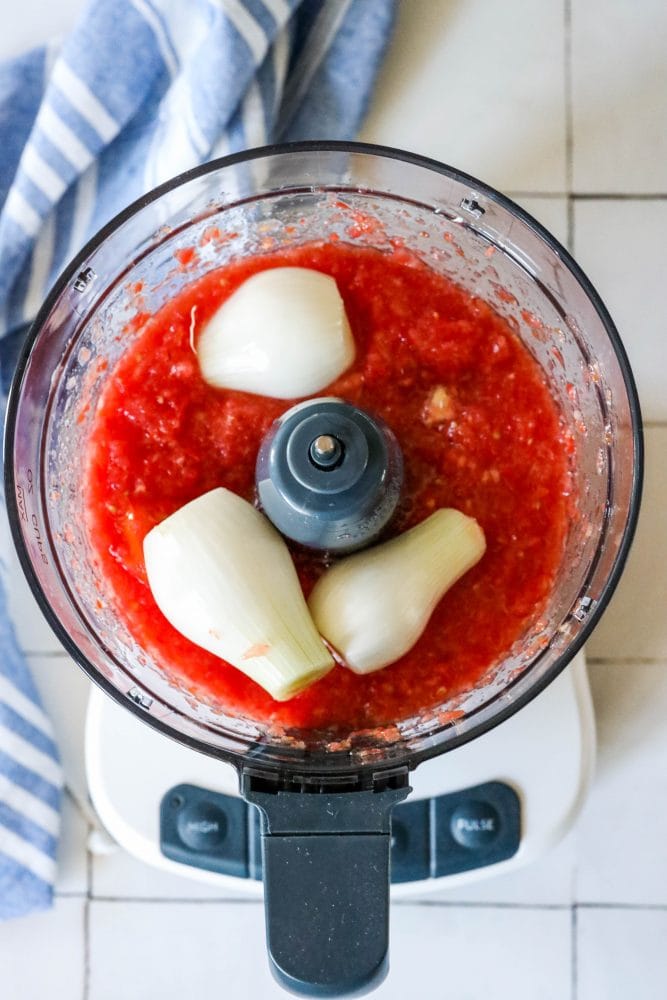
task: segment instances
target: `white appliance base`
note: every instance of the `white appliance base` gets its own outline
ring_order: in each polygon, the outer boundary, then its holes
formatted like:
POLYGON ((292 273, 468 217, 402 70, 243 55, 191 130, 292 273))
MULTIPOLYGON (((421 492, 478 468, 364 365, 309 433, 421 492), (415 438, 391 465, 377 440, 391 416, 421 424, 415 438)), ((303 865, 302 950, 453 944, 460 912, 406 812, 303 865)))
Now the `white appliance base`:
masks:
MULTIPOLYGON (((554 847, 572 825, 584 801, 593 772, 595 753, 595 726, 583 651, 555 681, 526 707, 487 734, 440 757, 425 762, 412 773, 410 801, 440 795, 495 780, 504 782, 515 788, 521 803, 521 842, 518 852, 510 859, 457 874, 392 885, 392 898, 423 896, 433 890, 462 885, 521 867, 554 847)), ((167 790, 181 783, 195 785, 216 792, 238 796, 237 776, 234 767, 196 752, 160 735, 98 690, 93 687, 89 701, 86 732, 86 764, 90 794, 97 813, 110 835, 127 851, 144 862, 191 879, 218 885, 222 893, 230 891, 261 897, 262 882, 208 871, 167 859, 160 851, 159 820, 160 803, 167 790)))

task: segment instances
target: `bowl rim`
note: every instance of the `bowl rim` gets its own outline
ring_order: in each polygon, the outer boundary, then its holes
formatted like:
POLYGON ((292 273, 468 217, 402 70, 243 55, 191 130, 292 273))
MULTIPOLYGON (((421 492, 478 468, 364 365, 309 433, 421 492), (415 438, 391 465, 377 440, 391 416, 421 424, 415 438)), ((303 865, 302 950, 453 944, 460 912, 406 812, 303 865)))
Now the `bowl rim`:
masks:
MULTIPOLYGON (((463 171, 428 157, 396 148, 362 142, 317 140, 266 145, 211 160, 177 175, 132 202, 100 229, 63 270, 50 290, 31 325, 20 352, 8 397, 4 434, 4 482, 7 509, 13 542, 23 571, 42 613, 64 648, 94 683, 114 700, 157 731, 194 750, 228 762, 240 769, 250 766, 294 776, 301 772, 324 781, 329 777, 346 775, 352 778, 405 766, 412 768, 426 760, 449 751, 492 730, 529 703, 553 681, 581 649, 609 603, 623 571, 636 529, 643 487, 644 451, 641 411, 636 384, 625 349, 615 325, 598 292, 566 248, 527 211, 492 186, 463 171), (182 732, 152 716, 122 692, 88 661, 54 614, 36 576, 19 525, 13 456, 18 408, 24 376, 34 344, 60 296, 94 251, 131 217, 173 189, 218 170, 262 158, 317 152, 358 154, 405 162, 462 183, 494 202, 518 218, 559 257, 588 298, 599 317, 618 360, 628 401, 632 428, 634 465, 627 517, 616 555, 597 603, 564 653, 539 677, 514 699, 508 699, 487 719, 471 724, 462 734, 451 723, 427 735, 427 745, 410 751, 403 738, 387 744, 387 755, 365 761, 352 760, 348 750, 313 752, 270 743, 258 743, 254 752, 248 744, 238 751, 215 746, 201 738, 182 732), (266 752, 280 747, 280 760, 268 758, 266 752), (450 729, 449 737, 438 743, 438 734, 450 729)), ((524 672, 464 717, 470 720, 503 696, 526 676, 524 672)), ((187 717, 189 722, 204 730, 207 724, 187 717)), ((230 743, 236 738, 225 732, 225 739, 230 743)), ((536 657, 529 671, 540 661, 536 657)))

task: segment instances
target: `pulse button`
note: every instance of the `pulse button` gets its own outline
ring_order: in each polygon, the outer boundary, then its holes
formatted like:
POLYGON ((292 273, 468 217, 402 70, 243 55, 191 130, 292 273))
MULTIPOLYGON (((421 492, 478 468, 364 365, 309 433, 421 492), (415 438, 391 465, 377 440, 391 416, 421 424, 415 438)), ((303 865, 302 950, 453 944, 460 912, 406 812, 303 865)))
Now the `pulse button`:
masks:
POLYGON ((477 849, 489 846, 494 842, 500 833, 501 823, 499 814, 492 804, 473 800, 461 804, 452 814, 450 824, 450 831, 455 841, 463 847, 471 849, 477 849))

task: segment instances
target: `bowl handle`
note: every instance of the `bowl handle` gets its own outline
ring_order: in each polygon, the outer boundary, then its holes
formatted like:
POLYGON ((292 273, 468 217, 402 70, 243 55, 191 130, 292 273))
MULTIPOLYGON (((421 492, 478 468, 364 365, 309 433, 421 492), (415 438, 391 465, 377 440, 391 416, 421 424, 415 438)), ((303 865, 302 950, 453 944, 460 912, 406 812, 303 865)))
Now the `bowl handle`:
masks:
POLYGON ((242 777, 242 792, 247 801, 259 807, 262 818, 262 851, 267 939, 271 970, 280 985, 298 994, 311 997, 359 996, 378 986, 388 971, 389 890, 392 807, 408 795, 407 768, 395 771, 374 790, 336 791, 320 784, 311 791, 273 790, 266 779, 245 771, 242 777))

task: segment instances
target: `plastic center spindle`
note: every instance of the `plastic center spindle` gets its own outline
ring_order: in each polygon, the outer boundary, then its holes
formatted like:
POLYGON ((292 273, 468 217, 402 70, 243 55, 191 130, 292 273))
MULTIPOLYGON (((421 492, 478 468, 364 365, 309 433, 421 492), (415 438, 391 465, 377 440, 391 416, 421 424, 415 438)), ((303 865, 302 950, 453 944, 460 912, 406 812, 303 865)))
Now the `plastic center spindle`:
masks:
POLYGON ((339 464, 343 456, 343 447, 340 441, 336 438, 330 435, 323 434, 319 436, 311 443, 309 452, 311 461, 320 469, 333 469, 339 464))
POLYGON ((305 546, 326 551, 345 552, 360 548, 374 541, 390 521, 399 502, 403 477, 403 464, 400 449, 392 432, 381 420, 339 399, 323 398, 300 404, 287 411, 272 427, 261 445, 256 468, 256 483, 260 502, 265 513, 283 535, 305 546))

